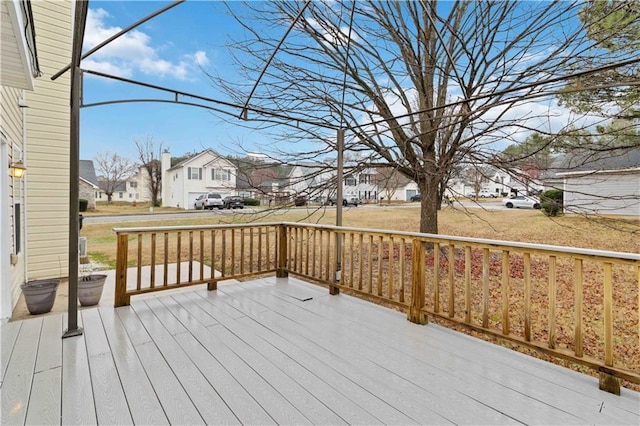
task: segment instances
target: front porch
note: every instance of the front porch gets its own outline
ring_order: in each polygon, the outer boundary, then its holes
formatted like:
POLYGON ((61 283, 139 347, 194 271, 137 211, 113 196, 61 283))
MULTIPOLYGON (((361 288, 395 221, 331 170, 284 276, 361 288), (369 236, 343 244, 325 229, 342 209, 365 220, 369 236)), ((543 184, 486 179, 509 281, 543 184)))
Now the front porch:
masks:
POLYGON ((422 326, 406 321, 406 315, 344 294, 330 296, 325 289, 293 278, 268 277, 243 282, 219 282, 217 291, 208 291, 201 286, 131 298, 131 306, 82 309, 78 315, 85 333, 78 337, 59 339, 66 326, 64 314, 2 324, 2 424, 223 424, 508 424, 638 424, 640 420, 640 394, 624 388, 620 397, 598 390, 597 379, 431 324, 422 326))

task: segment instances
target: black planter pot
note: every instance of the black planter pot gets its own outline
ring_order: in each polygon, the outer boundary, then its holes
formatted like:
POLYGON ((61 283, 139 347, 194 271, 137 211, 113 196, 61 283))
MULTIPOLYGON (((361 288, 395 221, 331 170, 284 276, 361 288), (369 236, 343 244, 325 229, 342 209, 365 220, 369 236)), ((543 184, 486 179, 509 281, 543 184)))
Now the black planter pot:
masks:
POLYGON ((21 285, 21 288, 24 295, 27 308, 32 315, 42 314, 51 311, 54 303, 59 283, 59 279, 43 279, 39 280, 33 280, 21 285))

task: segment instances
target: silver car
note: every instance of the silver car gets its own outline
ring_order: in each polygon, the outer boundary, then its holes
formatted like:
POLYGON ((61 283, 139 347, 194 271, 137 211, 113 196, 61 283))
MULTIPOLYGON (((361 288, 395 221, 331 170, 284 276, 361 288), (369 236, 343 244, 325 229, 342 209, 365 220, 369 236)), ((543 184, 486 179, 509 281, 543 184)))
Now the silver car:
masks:
POLYGON ((539 200, 533 197, 520 195, 509 198, 503 198, 503 204, 508 208, 527 208, 540 209, 541 207, 539 200))
POLYGON ((194 203, 195 210, 204 209, 211 209, 211 210, 215 207, 219 209, 222 209, 224 205, 222 197, 219 193, 207 193, 197 197, 194 203))

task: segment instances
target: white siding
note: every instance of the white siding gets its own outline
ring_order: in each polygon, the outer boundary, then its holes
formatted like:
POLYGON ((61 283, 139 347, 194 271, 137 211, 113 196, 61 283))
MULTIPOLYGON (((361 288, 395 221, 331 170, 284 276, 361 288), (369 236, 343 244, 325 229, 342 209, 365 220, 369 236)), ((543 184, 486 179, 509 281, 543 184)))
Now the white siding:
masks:
POLYGON ((640 170, 621 172, 605 172, 582 176, 565 176, 564 183, 564 212, 592 214, 611 214, 640 216, 640 170))
POLYGON ((27 217, 28 279, 64 276, 68 268, 69 148, 69 72, 54 81, 49 78, 70 62, 72 33, 72 2, 68 1, 32 2, 40 67, 43 75, 35 80, 34 91, 28 98, 29 107, 27 125, 28 142, 26 156, 28 160, 27 183, 27 217))

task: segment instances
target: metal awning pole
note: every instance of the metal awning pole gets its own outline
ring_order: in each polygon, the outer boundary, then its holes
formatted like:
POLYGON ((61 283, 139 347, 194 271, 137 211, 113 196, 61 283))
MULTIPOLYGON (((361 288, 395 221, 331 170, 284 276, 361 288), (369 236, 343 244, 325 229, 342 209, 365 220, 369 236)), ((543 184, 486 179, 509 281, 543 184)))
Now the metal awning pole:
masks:
MULTIPOLYGON (((336 226, 342 226, 343 200, 344 161, 343 157, 344 149, 344 128, 337 129, 337 170, 336 183, 337 187, 336 200, 336 226)), ((335 249, 336 257, 336 274, 335 278, 336 282, 340 283, 341 279, 342 239, 342 234, 337 230, 336 237, 336 245, 335 249)), ((330 286, 329 290, 331 295, 336 295, 340 292, 339 287, 330 286)))
POLYGON ((78 300, 77 296, 79 255, 78 250, 79 228, 79 147, 80 125, 80 108, 82 85, 82 75, 80 70, 81 52, 88 9, 88 0, 76 0, 73 32, 71 74, 70 107, 70 116, 69 197, 69 233, 68 254, 69 258, 68 273, 68 327, 62 337, 64 338, 81 335, 83 331, 78 326, 78 300))

